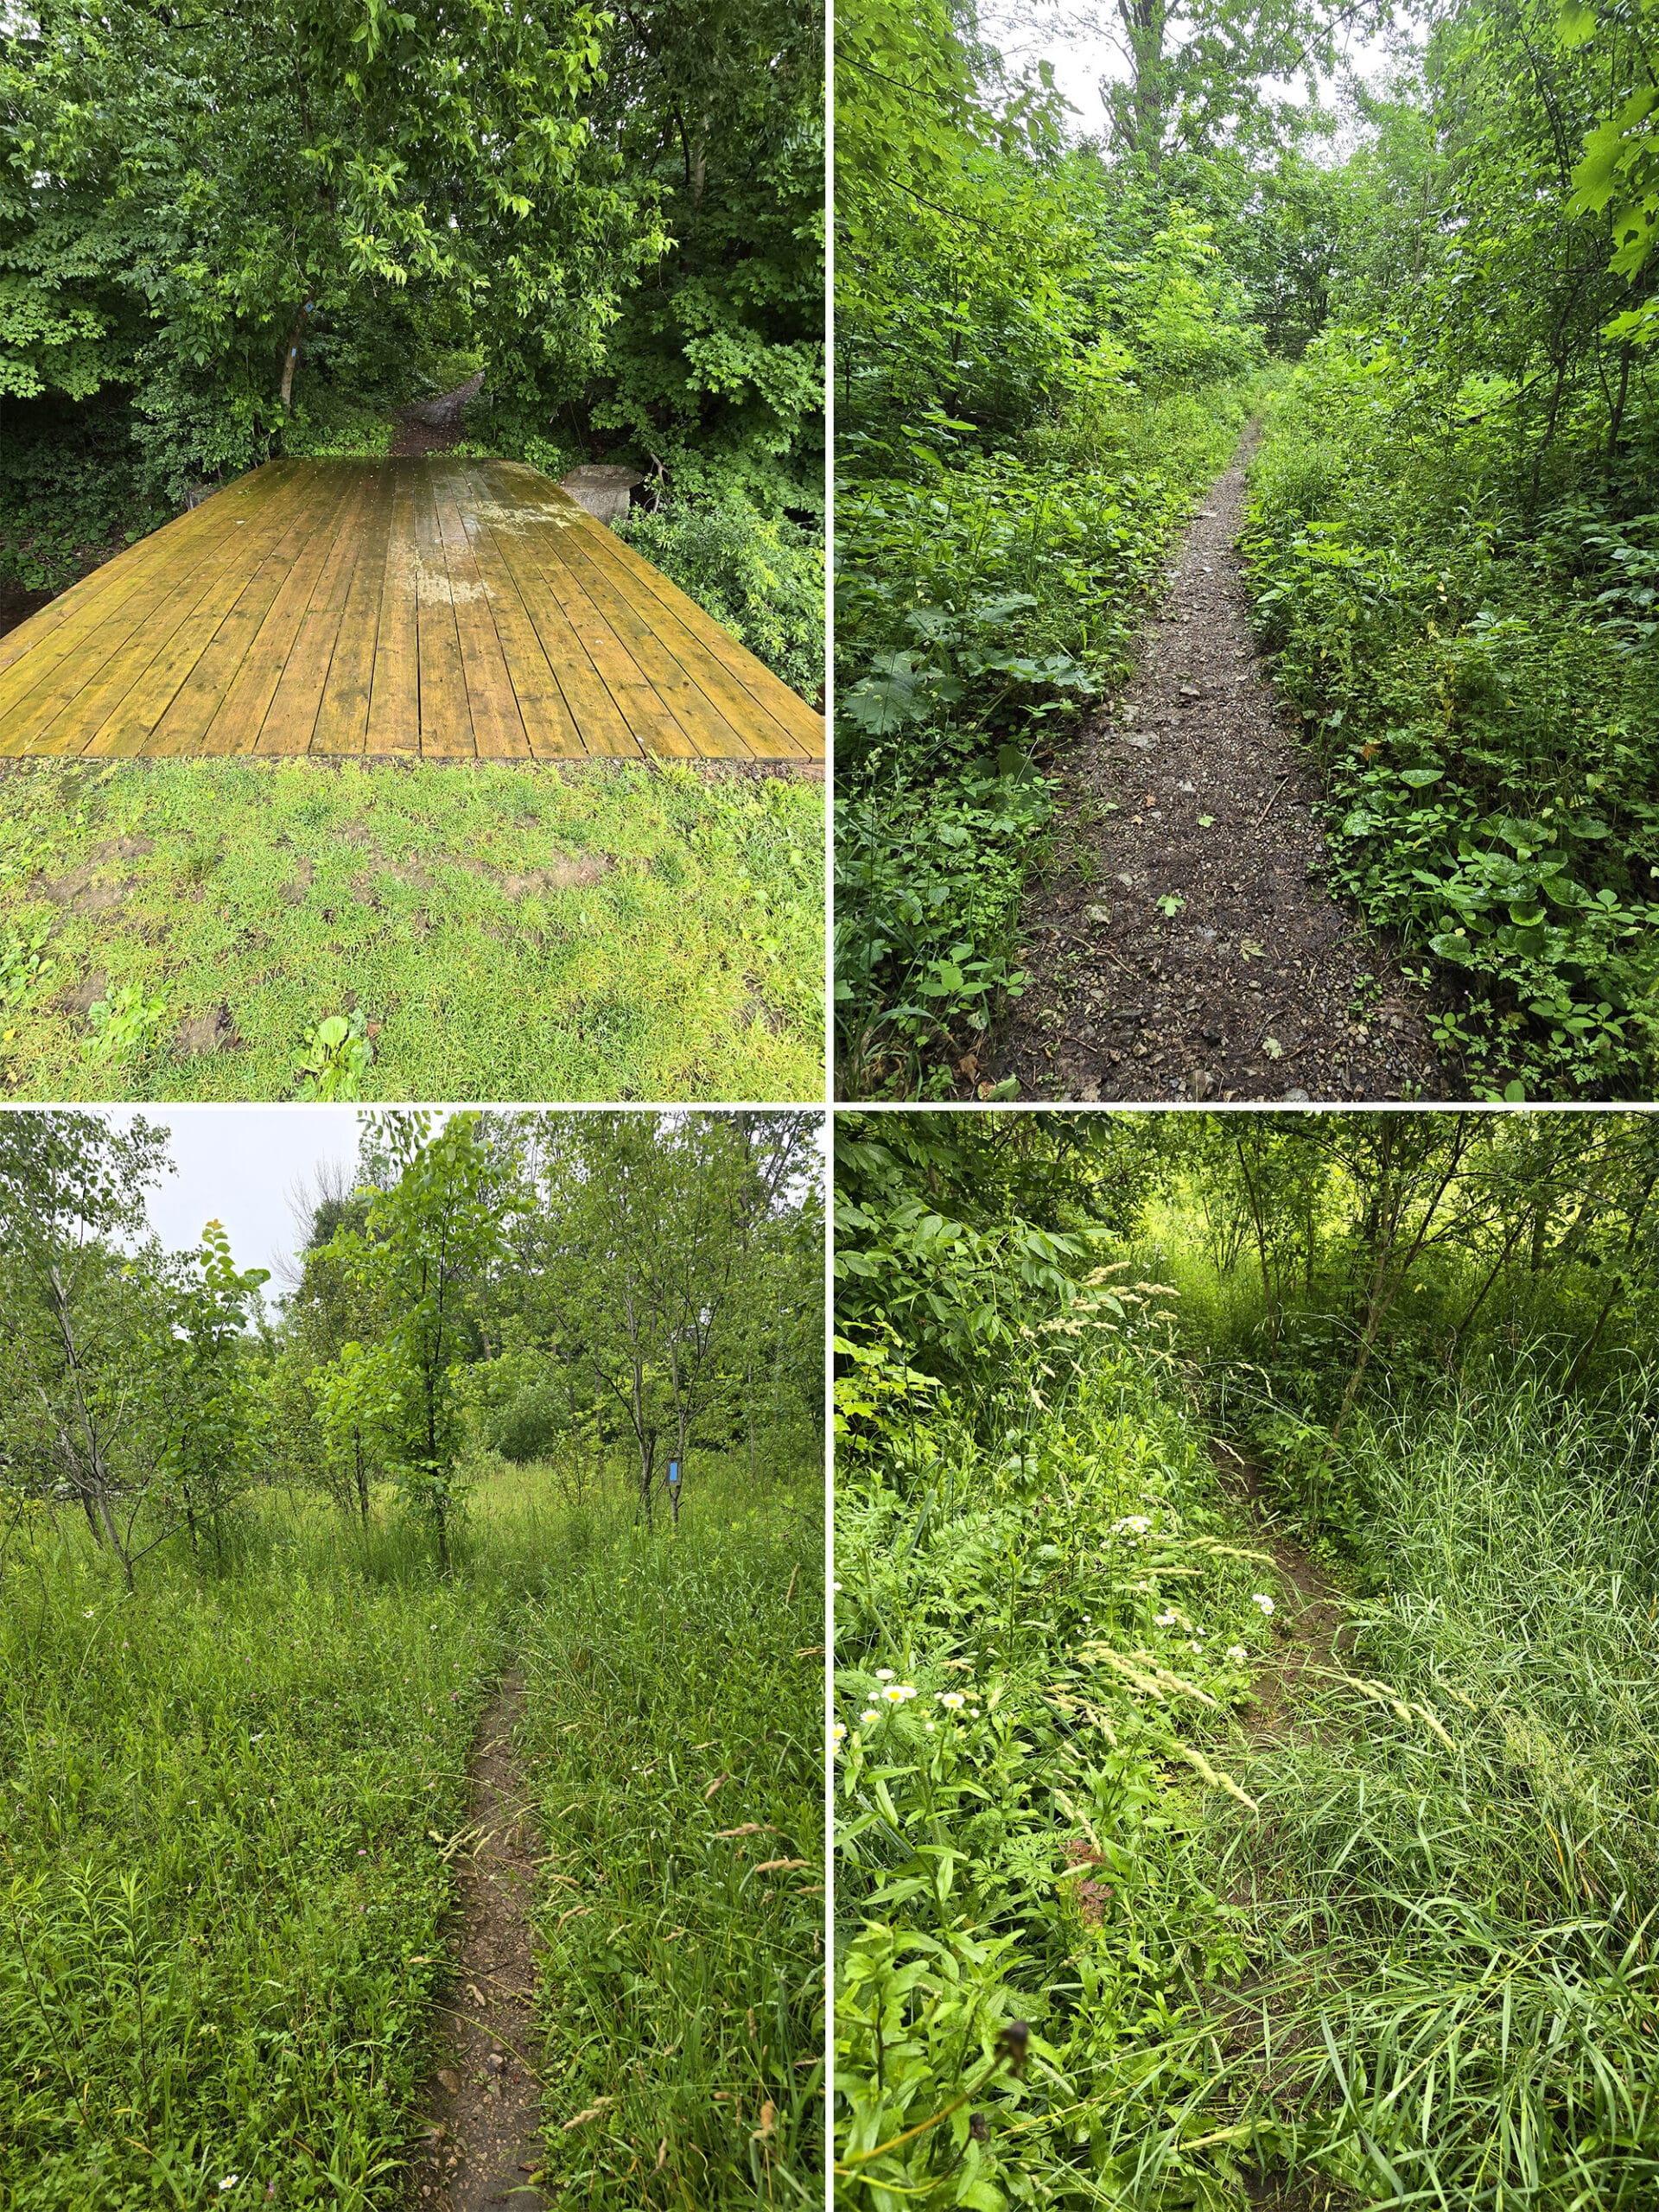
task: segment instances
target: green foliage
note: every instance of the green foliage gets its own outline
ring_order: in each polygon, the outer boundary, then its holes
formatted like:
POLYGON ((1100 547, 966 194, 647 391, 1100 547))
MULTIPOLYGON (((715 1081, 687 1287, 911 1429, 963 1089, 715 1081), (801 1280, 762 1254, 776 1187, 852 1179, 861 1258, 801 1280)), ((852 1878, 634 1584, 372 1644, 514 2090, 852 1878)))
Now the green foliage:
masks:
POLYGON ((333 1529, 270 1527, 234 1573, 195 1574, 186 1560, 155 1562, 135 1599, 123 1599, 72 1534, 41 1518, 13 1560, 0 1625, 7 1864, 0 1925, 0 2192, 22 2212, 74 2212, 92 2202, 138 2211, 164 2186, 169 2202, 199 2212, 231 2195, 321 2205, 380 2202, 404 2151, 423 2065, 423 2000, 434 1992, 451 1876, 427 1831, 452 1832, 464 1814, 467 1747, 499 1641, 474 1594, 378 1573, 386 1558, 343 1559, 333 1529))
POLYGON ((1167 546, 1244 420, 1241 380, 1261 361, 1261 340, 1207 221, 1172 189, 1061 146, 1057 99, 1046 79, 1013 88, 944 21, 861 6, 841 16, 844 127, 839 131, 837 645, 838 866, 836 988, 844 1094, 949 1095, 961 1079, 957 1064, 1022 982, 1016 946, 1024 885, 1044 857, 1054 799, 1042 766, 1049 741, 1128 669, 1129 641, 1167 546))
POLYGON ((532 1384, 517 1393, 494 1418, 490 1434, 491 1447, 505 1459, 518 1465, 551 1459, 566 1427, 564 1411, 555 1391, 547 1384, 532 1384))
POLYGON ((300 1063, 301 1099, 329 1102, 357 1100, 362 1096, 361 1084, 374 1058, 373 1045, 367 1034, 366 1017, 360 1008, 354 1008, 349 1017, 332 1014, 318 1024, 308 1039, 308 1053, 300 1063))
POLYGON ((563 1878, 547 1884, 537 1922, 543 1962, 539 2016, 566 2059, 550 2088, 550 2106, 563 2115, 594 2111, 583 2127, 548 2129, 547 2180, 598 2209, 816 2203, 823 2184, 823 1984, 822 1518, 811 1491, 757 1511, 729 1485, 692 1500, 671 1543, 613 1522, 548 1585, 526 1621, 527 1761, 541 1808, 543 1845, 563 1878), (650 2147, 643 2174, 631 2170, 636 2145, 650 2147))
POLYGON ((1440 1028, 1484 1093, 1498 1096, 1517 1077, 1529 1092, 1615 1096, 1648 1088, 1657 969, 1652 949, 1659 821, 1652 791, 1659 758, 1659 695, 1643 632, 1647 521, 1617 525, 1600 511, 1589 486, 1560 493, 1528 523, 1500 422, 1436 427, 1432 388, 1391 344, 1335 338, 1314 349, 1272 413, 1268 439, 1255 469, 1248 552, 1260 622, 1280 684, 1299 713, 1326 782, 1333 877, 1371 918, 1437 962, 1459 996, 1440 1028))
POLYGON ((1646 1916, 1659 1846, 1650 1781, 1659 1713, 1650 1636, 1659 1555, 1650 1492, 1656 1378, 1641 1360, 1656 1289, 1655 1135, 1642 1115, 1047 1115, 853 1116, 838 1177, 837 1219, 848 1218, 837 1389, 837 2202, 881 2209, 1094 2202, 1232 2211, 1261 2200, 1638 2207, 1651 2192, 1659 2155, 1648 2115, 1646 1916), (1305 1612, 1312 1568, 1285 1545, 1287 1520, 1337 1574, 1305 1612), (1254 1527, 1216 1468, 1261 1484, 1254 1527), (1071 1246, 1090 1230, 1116 1258, 1087 1268, 1071 1246), (1007 2063, 1012 2022, 1027 2027, 1024 2070, 1007 2063))
POLYGON ((411 774, 395 764, 243 761, 11 765, 0 779, 0 948, 50 931, 32 982, 5 1006, 0 1042, 11 1098, 292 1099, 297 1056, 330 1005, 378 1026, 360 1095, 386 1100, 822 1096, 823 1084, 823 790, 805 781, 710 780, 687 768, 617 766, 601 776, 479 761, 463 776, 411 774), (130 989, 166 1019, 96 1059, 73 998, 95 976, 102 997, 130 989), (53 888, 86 868, 123 887, 119 906, 89 914, 53 888))
POLYGON ((715 505, 696 506, 677 500, 654 512, 637 507, 616 527, 627 540, 801 696, 813 701, 823 688, 825 570, 822 535, 760 513, 738 495, 729 494, 715 505))

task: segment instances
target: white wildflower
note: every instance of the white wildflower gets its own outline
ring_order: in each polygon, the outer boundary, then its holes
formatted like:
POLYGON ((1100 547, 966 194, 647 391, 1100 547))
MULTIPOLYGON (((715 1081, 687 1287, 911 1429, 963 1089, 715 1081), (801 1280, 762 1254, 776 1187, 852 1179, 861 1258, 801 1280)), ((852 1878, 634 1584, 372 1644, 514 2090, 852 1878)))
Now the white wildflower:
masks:
POLYGON ((1275 1609, 1273 1599, 1265 1593, 1254 1593, 1251 1601, 1260 1608, 1264 1617, 1271 1616, 1275 1609))
POLYGON ((936 1699, 949 1711, 954 1713, 963 1708, 966 1702, 964 1694, 957 1691, 936 1692, 936 1699))

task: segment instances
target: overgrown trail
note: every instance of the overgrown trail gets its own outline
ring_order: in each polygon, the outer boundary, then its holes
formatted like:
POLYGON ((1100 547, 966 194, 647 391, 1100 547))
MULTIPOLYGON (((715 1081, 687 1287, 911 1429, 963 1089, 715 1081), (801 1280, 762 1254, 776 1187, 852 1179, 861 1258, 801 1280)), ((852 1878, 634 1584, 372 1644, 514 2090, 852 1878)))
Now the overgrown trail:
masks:
POLYGON ((1214 1440, 1210 1448, 1224 1491, 1247 1503, 1258 1539, 1272 1554, 1295 1602, 1281 1624, 1288 1631, 1289 1645, 1275 1641, 1272 1659, 1258 1671, 1252 1684, 1255 1704, 1241 1725, 1252 1748, 1273 1739, 1307 1734, 1307 1725, 1296 1710, 1305 1674, 1336 1664, 1344 1632, 1344 1609, 1338 1587, 1296 1541, 1283 1531, 1260 1468, 1214 1440))
POLYGON ((425 2212, 486 2212, 486 2209, 515 2205, 530 2212, 550 2202, 529 2178, 541 2165, 539 2088, 531 2044, 534 1965, 531 1917, 535 1869, 529 1842, 530 1814, 512 1741, 523 1706, 522 1681, 506 1675, 483 1715, 473 1764, 468 1824, 459 1843, 461 1925, 452 1941, 448 2048, 429 2087, 427 2150, 414 2172, 410 2202, 425 2212))
POLYGON ((1322 885, 1325 845, 1312 813, 1318 785, 1276 714, 1252 640, 1237 550, 1252 423, 1189 532, 1123 698, 1084 727, 1067 757, 1057 866, 1028 906, 1024 931, 1030 982, 997 1039, 994 1076, 1017 1077, 1020 1096, 1038 1099, 1356 1099, 1450 1095, 1422 1020, 1421 993, 1322 885))

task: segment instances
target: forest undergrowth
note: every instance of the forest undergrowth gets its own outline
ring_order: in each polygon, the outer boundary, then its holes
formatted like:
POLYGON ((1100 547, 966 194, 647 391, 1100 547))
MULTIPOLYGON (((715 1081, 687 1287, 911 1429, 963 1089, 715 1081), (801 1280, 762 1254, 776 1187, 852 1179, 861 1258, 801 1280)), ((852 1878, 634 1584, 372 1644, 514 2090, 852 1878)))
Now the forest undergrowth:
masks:
POLYGON ((1654 1381, 1637 1351, 1650 1294, 1649 1243, 1610 1287, 1585 1217, 1584 1189, 1618 1185, 1642 1221, 1652 1142, 1630 1122, 1566 1157, 1516 1123, 1454 1167, 1482 1208, 1450 1238, 1422 1159, 1411 1167, 1380 1115, 1368 1133, 1246 1135, 1200 1116, 1173 1141, 1148 1118, 1049 1116, 996 1135, 859 1125, 842 1150, 837 1503, 837 2203, 893 2208, 1446 2205, 1538 2211, 1645 2204, 1659 2179, 1652 1948, 1659 1546, 1650 1492, 1654 1381), (1303 1635, 1282 1533, 1320 1566, 1344 1626, 1303 1635), (1401 1278, 1386 1320, 1368 1335, 1378 1247, 1401 1278), (1260 1505, 1215 1473, 1241 1455, 1262 1470, 1260 1505))

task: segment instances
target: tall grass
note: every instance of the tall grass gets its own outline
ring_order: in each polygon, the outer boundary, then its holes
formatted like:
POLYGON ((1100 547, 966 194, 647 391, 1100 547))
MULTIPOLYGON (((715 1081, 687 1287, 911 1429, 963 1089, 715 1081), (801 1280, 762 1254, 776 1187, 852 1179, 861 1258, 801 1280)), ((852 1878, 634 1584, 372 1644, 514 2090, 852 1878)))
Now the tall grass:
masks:
POLYGON ((652 1537, 617 1519, 552 1574, 525 1627, 526 1745, 548 1860, 538 1927, 544 1963, 540 2006, 556 2065, 548 2082, 548 2175, 585 2207, 652 2209, 817 2204, 822 2194, 823 1850, 822 1758, 822 1503, 810 1494, 789 1507, 690 1516, 678 1538, 652 1537))
POLYGON ((222 1569, 172 1547, 152 1555, 128 1599, 77 1528, 43 1518, 10 1547, 0 1589, 0 2202, 16 2212, 99 2212, 275 2202, 365 2211, 398 2202, 432 2043, 453 1878, 444 1845, 463 1824, 475 1721, 511 1653, 524 1652, 528 1751, 548 1812, 544 1923, 564 1997, 543 2013, 551 2042, 550 2131, 563 2143, 570 2085, 591 2067, 671 2145, 661 2170, 694 2194, 583 2200, 719 2205, 794 2201, 783 2180, 810 2160, 810 1985, 817 1967, 803 1872, 782 1877, 774 1901, 704 1831, 753 1817, 788 1828, 787 1853, 817 1859, 817 1796, 800 1781, 818 1729, 810 1661, 780 1669, 817 1618, 804 1563, 787 1606, 782 1594, 803 1545, 783 1482, 765 1502, 715 1478, 690 1500, 682 1539, 640 1536, 608 1512, 551 1507, 547 1471, 531 1467, 482 1484, 452 1580, 441 1580, 413 1533, 268 1496, 237 1520, 222 1569), (657 1866, 674 1891, 673 1990, 711 1992, 704 2043, 676 2051, 662 2016, 632 1995, 637 1961, 608 1984, 596 1949, 587 1963, 607 2036, 596 2041, 570 2001, 573 1878, 637 1909, 657 1866), (688 1782, 645 1802, 632 1774, 663 1759, 688 1782), (714 1737, 734 1779, 705 1809, 699 1793, 714 1737), (580 1624, 599 1661, 607 1703, 564 1641, 580 1624), (751 2048, 747 2009, 770 2005, 751 2048), (750 2149, 769 2094, 772 2131, 750 2149))
POLYGON ((1659 1895, 1659 1532, 1653 1519, 1653 1379, 1646 1372, 1590 1406, 1527 1382, 1368 1419, 1348 1447, 1357 1488, 1370 1500, 1364 1552, 1382 1594, 1355 1606, 1357 1647, 1341 1673, 1388 1687, 1388 1699, 1332 1681, 1309 1726, 1275 1739, 1247 1764, 1248 1787, 1273 1809, 1271 1841, 1233 1833, 1219 1853, 1219 1879, 1249 1884, 1266 1951, 1265 2011, 1293 2087, 1271 2098, 1331 2165, 1388 2201, 1531 2212, 1649 2205, 1659 2199, 1659 1999, 1653 1958, 1659 1895))

